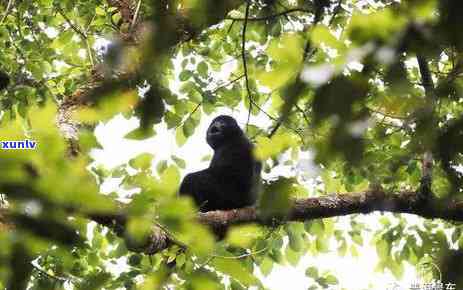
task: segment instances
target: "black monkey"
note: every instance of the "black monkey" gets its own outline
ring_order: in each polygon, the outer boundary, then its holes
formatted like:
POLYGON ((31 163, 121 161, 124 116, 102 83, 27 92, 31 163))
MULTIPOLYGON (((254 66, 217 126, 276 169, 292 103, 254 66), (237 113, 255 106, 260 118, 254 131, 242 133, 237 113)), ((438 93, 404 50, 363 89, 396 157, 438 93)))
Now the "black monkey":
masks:
POLYGON ((207 131, 207 142, 215 152, 210 163, 209 168, 188 174, 183 180, 179 191, 181 195, 191 195, 201 211, 204 212, 214 210, 223 210, 239 208, 255 205, 257 197, 258 184, 260 180, 261 163, 254 158, 253 153, 253 146, 238 125, 235 119, 229 116, 222 115, 215 118, 210 125, 207 131))

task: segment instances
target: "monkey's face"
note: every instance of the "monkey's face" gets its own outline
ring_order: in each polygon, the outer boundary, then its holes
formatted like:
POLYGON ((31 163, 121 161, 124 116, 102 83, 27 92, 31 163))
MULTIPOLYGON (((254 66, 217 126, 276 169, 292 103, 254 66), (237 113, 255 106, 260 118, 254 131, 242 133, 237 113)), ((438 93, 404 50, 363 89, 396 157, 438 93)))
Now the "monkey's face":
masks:
POLYGON ((214 149, 215 149, 235 138, 241 138, 242 132, 235 119, 230 116, 222 115, 215 118, 210 125, 207 131, 207 143, 214 149))

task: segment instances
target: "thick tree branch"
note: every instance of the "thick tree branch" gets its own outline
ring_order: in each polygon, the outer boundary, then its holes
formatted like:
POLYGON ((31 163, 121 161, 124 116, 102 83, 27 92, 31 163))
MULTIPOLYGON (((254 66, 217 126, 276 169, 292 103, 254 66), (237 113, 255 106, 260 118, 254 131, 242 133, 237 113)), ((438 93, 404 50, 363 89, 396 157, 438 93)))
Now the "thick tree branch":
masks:
MULTIPOLYGON (((376 211, 413 214, 429 219, 438 218, 449 221, 463 221, 463 202, 443 200, 424 200, 420 198, 420 193, 415 191, 405 191, 387 194, 380 189, 363 192, 340 194, 294 200, 293 205, 284 221, 306 221, 315 219, 342 216, 354 214, 367 214, 376 211)), ((250 207, 225 211, 214 211, 198 214, 197 218, 200 223, 207 225, 214 229, 227 227, 233 225, 253 222, 263 224, 268 223, 259 217, 258 210, 250 207)), ((160 251, 172 244, 179 244, 178 240, 174 242, 160 227, 156 227, 144 245, 136 247, 128 247, 132 250, 152 254, 160 251)), ((125 214, 108 216, 96 215, 89 217, 96 222, 114 229, 118 235, 124 236, 126 219, 125 214)))

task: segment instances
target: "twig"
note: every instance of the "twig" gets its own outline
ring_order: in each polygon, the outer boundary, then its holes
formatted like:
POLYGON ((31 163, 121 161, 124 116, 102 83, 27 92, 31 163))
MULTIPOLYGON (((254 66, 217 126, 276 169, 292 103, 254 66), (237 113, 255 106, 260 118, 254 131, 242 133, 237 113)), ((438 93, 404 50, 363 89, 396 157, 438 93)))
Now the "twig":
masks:
POLYGON ((298 135, 302 143, 303 144, 305 145, 304 137, 298 129, 283 123, 277 118, 271 115, 261 108, 257 103, 253 102, 253 106, 255 106, 259 111, 263 113, 270 119, 277 123, 278 124, 274 127, 279 127, 282 125, 287 128, 294 132, 294 133, 298 135))
POLYGON ((229 27, 227 31, 227 34, 230 33, 231 29, 232 29, 234 24, 235 24, 235 20, 233 20, 229 27))
POLYGON ((4 24, 3 23, 7 17, 9 15, 11 11, 11 7, 13 6, 14 2, 14 0, 9 0, 7 6, 6 11, 5 9, 5 13, 4 15, 0 21, 0 24, 4 24))
POLYGON ((334 21, 335 18, 339 12, 342 8, 342 4, 343 0, 338 0, 338 3, 336 7, 334 8, 332 17, 331 18, 329 22, 328 26, 331 26, 334 21))
POLYGON ((371 108, 367 106, 365 107, 368 111, 379 114, 386 117, 394 119, 406 120, 409 118, 407 117, 394 115, 382 112, 371 108))
MULTIPOLYGON (((288 22, 293 27, 291 28, 295 29, 293 22, 290 18, 288 14, 285 14, 284 16, 288 22)), ((289 10, 286 6, 281 3, 277 1, 276 4, 282 7, 287 10, 289 10)))
POLYGON ((83 40, 87 39, 87 35, 69 19, 60 6, 56 6, 56 8, 58 12, 65 20, 75 32, 80 35, 81 38, 83 38, 83 40))
POLYGON ((28 63, 26 61, 27 59, 22 50, 15 44, 14 37, 10 31, 8 31, 8 34, 12 45, 15 49, 20 58, 23 60, 24 64, 28 63))
POLYGON ((176 129, 185 124, 185 122, 187 122, 191 117, 199 108, 202 104, 204 102, 201 102, 197 104, 194 108, 187 116, 184 121, 181 122, 181 123, 174 127, 174 129, 176 129))
MULTIPOLYGON (((239 76, 232 80, 224 84, 217 87, 211 91, 212 94, 216 92, 220 89, 224 87, 226 87, 235 82, 236 82, 244 77, 244 73, 243 75, 239 76)), ((176 129, 182 125, 188 120, 190 119, 193 114, 197 111, 202 104, 204 102, 199 102, 195 107, 188 115, 186 119, 180 124, 175 127, 175 129, 176 129)))
MULTIPOLYGON (((450 83, 452 82, 462 73, 463 69, 463 60, 461 59, 455 64, 454 62, 453 66, 452 70, 449 73, 448 71, 447 77, 444 81, 448 83, 450 83)), ((453 63, 454 61, 452 57, 452 59, 453 63)))
POLYGON ((140 10, 142 0, 139 0, 135 11, 134 14, 134 16, 131 23, 130 27, 130 31, 132 31, 135 25, 139 14, 139 10, 140 10))
POLYGON ((200 264, 198 267, 198 269, 200 269, 209 264, 215 257, 213 256, 209 256, 204 263, 200 264))
POLYGON ((95 12, 92 18, 91 18, 87 25, 85 29, 85 30, 84 34, 85 32, 86 36, 90 28, 92 23, 96 16, 96 14, 95 12))
POLYGON ((299 8, 294 8, 292 9, 288 9, 288 10, 277 13, 271 15, 259 17, 247 17, 245 16, 244 18, 226 17, 225 19, 236 21, 263 21, 275 18, 281 16, 285 16, 288 14, 296 12, 302 12, 309 13, 313 12, 307 9, 299 8))
POLYGON ((43 275, 53 280, 55 280, 61 282, 65 282, 72 279, 70 279, 53 275, 49 273, 37 265, 33 262, 31 262, 32 267, 42 275, 43 275))
POLYGON ((184 249, 188 248, 188 245, 176 238, 174 234, 173 234, 163 225, 156 221, 155 220, 154 224, 167 234, 167 235, 172 242, 177 245, 181 248, 184 249))
POLYGON ((310 126, 309 118, 307 116, 305 111, 297 104, 295 104, 296 109, 303 115, 303 117, 305 120, 308 126, 309 124, 310 126))
POLYGON ((81 38, 84 43, 85 41, 87 52, 91 66, 93 67, 95 64, 94 65, 93 55, 88 38, 87 34, 78 27, 69 19, 60 6, 57 6, 56 8, 59 14, 64 18, 66 22, 81 38))
POLYGON ((93 68, 95 64, 94 65, 93 54, 88 39, 86 39, 84 40, 86 44, 87 54, 88 54, 90 63, 93 68))
POLYGON ((281 120, 280 122, 279 120, 276 125, 268 135, 268 138, 274 137, 272 136, 275 134, 282 124, 281 120))
POLYGON ((212 89, 211 93, 215 93, 216 92, 220 89, 224 87, 226 87, 234 83, 235 82, 236 82, 246 76, 243 74, 230 81, 225 84, 221 85, 217 87, 213 90, 212 89))
POLYGON ((417 55, 417 59, 421 76, 423 86, 425 90, 426 97, 430 99, 430 101, 435 101, 434 86, 434 85, 429 67, 427 60, 424 56, 420 55, 417 55))
MULTIPOLYGON (((213 254, 208 257, 205 262, 198 266, 200 268, 204 267, 205 266, 210 263, 213 259, 217 258, 226 259, 240 259, 259 254, 269 249, 269 246, 267 246, 263 248, 255 251, 251 251, 247 253, 235 256, 225 256, 213 254)), ((274 231, 274 229, 272 229, 266 236, 264 239, 267 240, 274 231)))
POLYGON ((229 259, 242 259, 251 256, 256 255, 265 251, 269 249, 269 247, 267 246, 263 248, 255 251, 251 251, 247 253, 235 256, 229 256, 215 255, 210 256, 214 258, 229 259))
POLYGON ((248 21, 247 21, 249 14, 250 5, 250 1, 248 0, 246 4, 245 16, 242 33, 242 59, 245 78, 245 83, 249 101, 249 108, 247 120, 246 125, 246 132, 248 131, 248 127, 249 125, 253 102, 249 85, 249 81, 247 68, 246 53, 245 47, 246 41, 246 32, 248 21))
MULTIPOLYGON (((311 48, 310 44, 310 40, 308 40, 304 48, 302 63, 300 70, 302 70, 303 64, 315 54, 317 50, 317 48, 311 48)), ((285 120, 287 116, 285 115, 291 110, 290 108, 287 112, 283 112, 281 117, 279 118, 278 119, 277 123, 270 133, 269 136, 273 136, 280 127, 282 123, 284 123, 285 120)), ((323 17, 323 13, 324 9, 323 8, 320 12, 316 12, 311 28, 316 27, 323 17)), ((342 0, 339 0, 338 5, 335 9, 335 11, 330 21, 330 25, 339 9, 338 8, 341 4, 342 0)), ((294 86, 295 84, 296 83, 292 83, 288 86, 294 86)), ((297 79, 296 82, 301 80, 297 79)), ((309 30, 311 29, 306 29, 309 30)))

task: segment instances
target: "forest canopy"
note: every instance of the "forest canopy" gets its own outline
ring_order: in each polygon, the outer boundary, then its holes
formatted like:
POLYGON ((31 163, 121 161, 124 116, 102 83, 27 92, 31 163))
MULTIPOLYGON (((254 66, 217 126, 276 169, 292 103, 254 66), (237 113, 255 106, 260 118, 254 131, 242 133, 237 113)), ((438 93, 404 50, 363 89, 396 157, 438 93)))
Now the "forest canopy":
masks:
MULTIPOLYGON (((278 265, 295 268, 303 259, 334 252, 340 259, 363 256, 362 249, 368 245, 375 248, 378 260, 370 265, 378 273, 391 273, 396 281, 401 281, 408 266, 420 272, 419 283, 443 283, 444 287, 463 287, 462 253, 463 119, 463 2, 456 0, 222 0, 170 0, 42 1, 4 0, 0 2, 0 232, 0 288, 10 289, 273 289, 254 274, 270 275, 278 265), (179 148, 201 132, 200 124, 226 109, 247 118, 240 125, 255 146, 254 155, 262 162, 264 175, 258 205, 248 208, 200 213, 190 198, 177 196, 178 188, 191 160, 158 152, 141 154, 113 168, 95 162, 91 151, 101 147, 94 129, 118 116, 138 119, 138 126, 124 137, 139 142, 162 135, 172 136, 179 148), (103 183, 118 178, 118 190, 107 195, 102 192, 103 183), (217 241, 213 233, 217 228, 228 229, 225 239, 217 241), (131 191, 128 200, 121 201, 121 191, 131 191), (123 261, 118 273, 110 270, 123 261), (290 174, 278 174, 283 167, 290 174)), ((304 271, 310 282, 305 289, 347 289, 332 269, 313 264, 304 271)))

